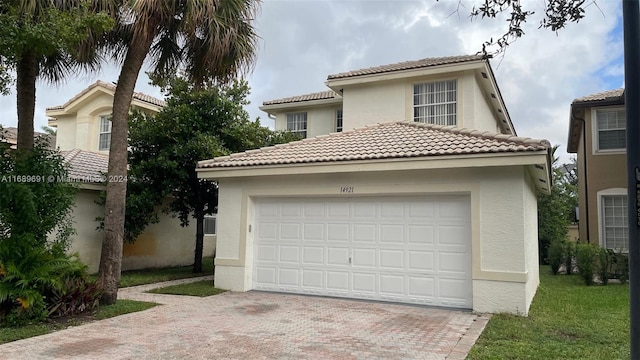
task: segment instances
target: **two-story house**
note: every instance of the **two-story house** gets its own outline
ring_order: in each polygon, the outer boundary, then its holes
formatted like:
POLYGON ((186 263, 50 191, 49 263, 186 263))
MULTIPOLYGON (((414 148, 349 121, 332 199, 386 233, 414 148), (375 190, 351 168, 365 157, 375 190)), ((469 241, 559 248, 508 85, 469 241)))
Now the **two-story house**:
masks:
POLYGON ((526 315, 539 283, 537 243, 537 191, 550 191, 550 154, 548 141, 517 137, 488 59, 481 56, 457 56, 404 62, 329 75, 326 82, 328 91, 263 102, 262 109, 275 119, 275 129, 301 133, 304 140, 199 162, 199 177, 219 181, 219 200, 216 269, 216 286, 239 291, 252 289, 465 308, 483 312, 510 312, 526 315))
MULTIPOLYGON (((46 114, 49 118, 48 125, 57 129, 56 146, 61 151, 66 162, 70 165, 69 180, 79 184, 73 215, 76 234, 72 236, 71 252, 78 252, 81 258, 89 267, 90 271, 97 271, 99 265, 103 235, 97 228, 96 217, 104 217, 104 208, 96 203, 100 191, 104 189, 102 184, 103 176, 107 171, 111 132, 111 112, 116 85, 98 80, 62 105, 46 108, 46 114)), ((149 226, 136 240, 133 244, 124 244, 122 266, 124 270, 152 267, 188 265, 193 263, 193 253, 195 246, 195 229, 192 225, 183 229, 177 219, 165 214, 159 214, 160 222, 149 226)), ((164 101, 142 93, 135 92, 131 106, 136 109, 153 114, 159 112, 165 104, 164 101)), ((215 244, 215 218, 208 222, 207 236, 205 238, 205 254, 212 255, 215 244)))
POLYGON ((627 251, 629 242, 628 233, 626 161, 626 120, 624 104, 624 88, 590 95, 575 99, 571 105, 568 152, 577 154, 579 202, 579 239, 618 251, 627 251))

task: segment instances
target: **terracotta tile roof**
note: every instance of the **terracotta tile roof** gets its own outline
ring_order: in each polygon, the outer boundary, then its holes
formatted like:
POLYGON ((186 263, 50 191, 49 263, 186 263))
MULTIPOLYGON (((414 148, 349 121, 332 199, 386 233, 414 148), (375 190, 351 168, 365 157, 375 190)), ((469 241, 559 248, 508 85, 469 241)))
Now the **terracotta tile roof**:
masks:
POLYGON ((624 100, 624 89, 622 88, 620 89, 610 90, 577 98, 573 102, 573 104, 582 103, 596 102, 607 101, 614 101, 619 100, 623 102, 624 100))
MULTIPOLYGON (((3 140, 12 145, 11 148, 16 149, 17 141, 17 127, 8 127, 4 128, 4 133, 5 139, 3 140)), ((44 136, 49 138, 49 142, 50 148, 54 149, 56 144, 56 136, 51 135, 46 133, 38 132, 34 132, 34 137, 40 137, 44 136)))
POLYGON ((329 75, 328 80, 345 78, 366 75, 413 69, 429 67, 434 66, 451 64, 482 60, 486 58, 481 55, 462 55, 460 56, 455 56, 432 58, 428 58, 412 61, 408 61, 385 65, 378 66, 329 75))
POLYGON ((198 163, 198 168, 251 167, 249 166, 330 162, 383 159, 428 157, 432 156, 522 152, 546 150, 551 146, 548 141, 513 136, 445 126, 405 122, 393 122, 337 133, 285 144, 230 155, 202 161, 198 163))
POLYGON ((63 160, 70 165, 70 170, 68 175, 73 181, 93 183, 101 183, 102 181, 103 174, 107 172, 109 156, 106 154, 77 149, 72 149, 74 150, 62 151, 63 160))
MULTIPOLYGON (((112 83, 99 80, 86 88, 66 102, 65 104, 51 107, 47 107, 46 110, 54 110, 63 109, 93 89, 99 86, 107 89, 113 92, 116 90, 116 85, 112 83)), ((163 107, 166 105, 166 102, 162 100, 140 92, 134 92, 133 97, 134 99, 158 106, 163 107)))
POLYGON ((328 91, 318 92, 314 93, 296 96, 278 99, 263 102, 263 105, 269 105, 289 103, 309 101, 318 100, 338 98, 341 97, 335 92, 330 90, 328 91))

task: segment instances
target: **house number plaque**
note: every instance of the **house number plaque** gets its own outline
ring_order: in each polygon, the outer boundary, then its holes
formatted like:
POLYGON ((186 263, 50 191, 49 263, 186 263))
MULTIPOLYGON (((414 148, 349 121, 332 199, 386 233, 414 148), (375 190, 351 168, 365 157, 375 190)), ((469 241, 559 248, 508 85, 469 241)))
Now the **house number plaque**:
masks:
POLYGON ((354 187, 352 186, 341 186, 340 188, 340 192, 341 194, 352 193, 354 192, 354 187))

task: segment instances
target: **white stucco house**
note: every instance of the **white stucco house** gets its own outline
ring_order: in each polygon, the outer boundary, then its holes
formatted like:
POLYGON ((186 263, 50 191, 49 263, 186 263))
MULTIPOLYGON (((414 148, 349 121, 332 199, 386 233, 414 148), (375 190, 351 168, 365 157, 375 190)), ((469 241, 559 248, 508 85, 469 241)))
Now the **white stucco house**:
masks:
MULTIPOLYGON (((63 104, 46 108, 46 114, 49 118, 48 125, 57 129, 55 146, 61 151, 65 161, 70 165, 69 181, 77 182, 79 187, 73 213, 74 227, 77 233, 72 236, 70 252, 78 252, 82 261, 88 265, 91 272, 97 272, 99 264, 103 237, 103 232, 97 229, 98 224, 95 219, 104 216, 104 208, 96 203, 102 188, 102 175, 107 172, 111 130, 111 122, 110 117, 116 85, 98 80, 86 88, 63 104)), ((123 270, 170 266, 189 265, 193 263, 195 244, 195 226, 182 228, 178 219, 161 213, 159 223, 150 225, 136 240, 133 244, 124 243, 122 266, 123 270)), ((136 91, 133 96, 132 107, 150 113, 158 113, 165 104, 164 101, 136 91)), ((215 217, 206 230, 204 255, 211 256, 215 245, 215 217)))
POLYGON ((538 285, 537 208, 536 191, 550 191, 550 143, 517 136, 487 58, 479 56, 459 56, 411 61, 330 75, 326 81, 329 91, 263 102, 262 109, 275 119, 276 129, 291 129, 307 139, 199 162, 199 177, 220 182, 215 286, 238 291, 259 290, 377 300, 470 309, 481 312, 510 312, 526 316, 538 285))

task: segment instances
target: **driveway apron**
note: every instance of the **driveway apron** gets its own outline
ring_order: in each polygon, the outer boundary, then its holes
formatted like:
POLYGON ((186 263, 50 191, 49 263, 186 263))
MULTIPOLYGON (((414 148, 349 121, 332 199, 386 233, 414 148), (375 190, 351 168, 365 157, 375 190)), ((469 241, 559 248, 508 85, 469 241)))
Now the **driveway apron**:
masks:
MULTIPOLYGON (((66 329, 50 334, 0 345, 0 359, 244 359, 464 359, 487 323, 489 316, 467 312, 425 307, 330 298, 257 292, 229 293, 203 298, 143 293, 149 289, 176 283, 170 282, 122 289, 119 298, 158 302, 163 304, 151 309, 66 329)), ((185 283, 200 278, 180 281, 185 283)))

